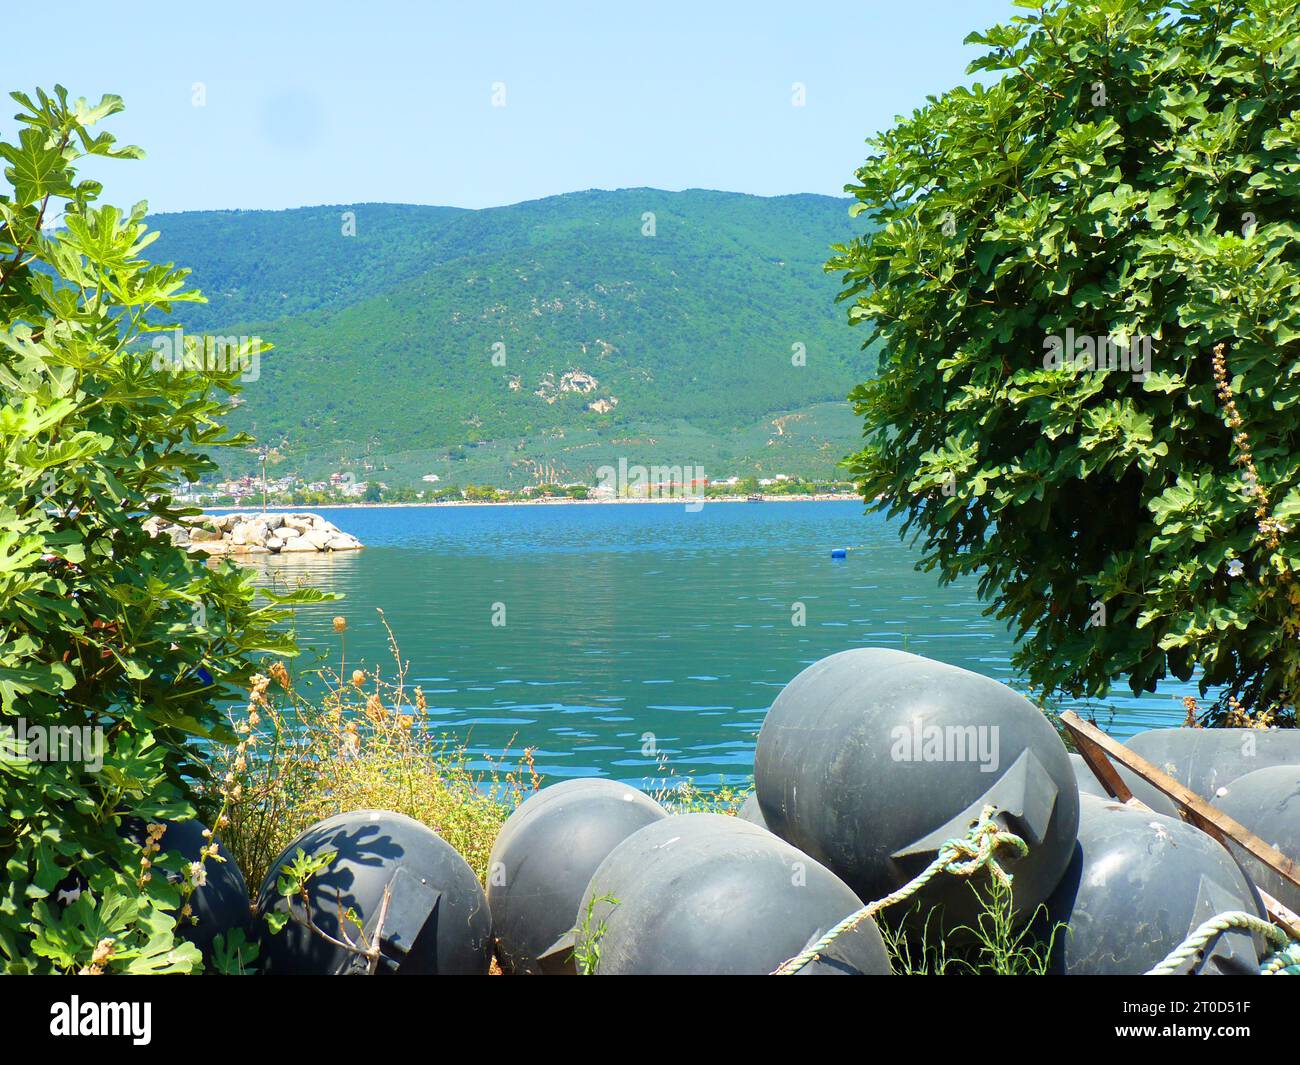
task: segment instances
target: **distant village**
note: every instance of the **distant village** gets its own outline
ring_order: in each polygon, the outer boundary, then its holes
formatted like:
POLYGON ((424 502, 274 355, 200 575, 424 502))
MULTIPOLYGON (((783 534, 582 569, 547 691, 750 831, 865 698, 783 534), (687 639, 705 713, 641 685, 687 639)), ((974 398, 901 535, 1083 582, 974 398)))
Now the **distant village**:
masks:
POLYGON ((260 503, 264 495, 280 501, 297 502, 293 497, 301 496, 304 504, 309 502, 308 496, 322 496, 342 502, 355 502, 363 499, 369 487, 368 481, 358 481, 352 474, 334 473, 328 479, 308 482, 294 475, 270 478, 248 475, 213 483, 197 482, 189 491, 176 494, 174 498, 179 502, 201 505, 241 505, 255 501, 260 503))
POLYGON ((616 499, 675 498, 685 496, 759 498, 793 496, 838 496, 855 494, 849 481, 812 481, 784 474, 761 478, 734 475, 723 478, 668 479, 627 485, 621 489, 607 483, 541 483, 513 489, 471 484, 462 486, 443 484, 437 473, 422 476, 423 488, 390 485, 376 479, 358 480, 352 472, 333 472, 326 479, 309 481, 295 475, 268 477, 249 475, 213 482, 197 482, 187 491, 175 495, 176 502, 205 507, 240 507, 256 505, 322 506, 364 503, 475 502, 507 502, 551 498, 584 501, 612 501, 616 499))

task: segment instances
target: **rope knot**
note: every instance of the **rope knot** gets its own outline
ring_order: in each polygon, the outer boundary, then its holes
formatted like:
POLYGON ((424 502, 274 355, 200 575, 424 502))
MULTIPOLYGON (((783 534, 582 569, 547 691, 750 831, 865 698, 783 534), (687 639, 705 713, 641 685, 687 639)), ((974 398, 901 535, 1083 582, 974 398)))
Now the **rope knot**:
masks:
POLYGON ((965 837, 949 840, 940 847, 936 861, 939 871, 961 876, 970 876, 987 867, 992 875, 1009 884, 1011 879, 996 860, 995 855, 999 847, 1010 847, 1016 851, 1015 857, 1024 857, 1029 851, 1028 845, 1018 836, 1005 830, 994 818, 995 810, 994 806, 985 806, 978 820, 965 837))

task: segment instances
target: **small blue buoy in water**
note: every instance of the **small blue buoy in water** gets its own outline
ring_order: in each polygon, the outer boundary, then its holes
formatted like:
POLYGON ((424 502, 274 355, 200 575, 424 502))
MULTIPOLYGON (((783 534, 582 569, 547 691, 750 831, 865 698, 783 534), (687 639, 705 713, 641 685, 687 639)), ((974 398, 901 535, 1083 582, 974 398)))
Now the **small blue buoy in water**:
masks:
POLYGON ((847 556, 847 548, 833 548, 831 551, 831 559, 845 559, 847 556))

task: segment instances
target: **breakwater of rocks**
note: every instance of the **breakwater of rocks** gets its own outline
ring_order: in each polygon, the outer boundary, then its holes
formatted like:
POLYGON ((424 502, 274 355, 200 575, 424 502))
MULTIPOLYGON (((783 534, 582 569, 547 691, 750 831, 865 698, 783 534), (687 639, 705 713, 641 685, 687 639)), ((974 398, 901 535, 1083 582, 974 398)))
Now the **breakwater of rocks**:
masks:
POLYGON ((201 516, 182 524, 169 523, 153 516, 145 521, 144 527, 152 536, 167 534, 175 544, 195 554, 224 555, 310 554, 361 549, 363 545, 352 535, 344 532, 318 514, 308 513, 274 514, 256 512, 201 516))

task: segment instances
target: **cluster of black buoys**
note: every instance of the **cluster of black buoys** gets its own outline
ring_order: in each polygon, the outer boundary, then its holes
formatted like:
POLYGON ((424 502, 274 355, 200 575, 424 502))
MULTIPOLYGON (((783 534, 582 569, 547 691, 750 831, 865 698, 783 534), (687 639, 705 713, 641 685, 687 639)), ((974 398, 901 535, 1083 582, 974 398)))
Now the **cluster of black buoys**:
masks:
MULTIPOLYGON (((962 836, 985 810, 1029 845, 1026 856, 998 855, 1013 880, 1013 903, 1020 917, 1033 917, 1052 940, 1051 971, 1073 974, 1141 974, 1158 964, 1206 920, 1231 909, 1266 916, 1254 883, 1292 905, 1299 901, 1285 882, 1239 848, 1230 849, 1179 818, 1173 801, 1122 766, 1117 772, 1149 811, 1111 801, 1079 755, 1068 755, 1059 736, 1036 707, 997 681, 890 649, 859 649, 823 658, 790 682, 775 701, 760 732, 755 759, 756 803, 740 813, 820 860, 865 899, 879 898, 905 883, 934 858, 943 841, 962 836)), ((1143 732, 1128 746, 1293 858, 1300 854, 1300 731, 1244 729, 1166 729, 1143 732)), ((980 900, 979 883, 945 875, 931 882, 900 921, 905 934, 921 925, 951 934, 969 926, 980 900)), ((1253 972, 1267 947, 1260 938, 1239 932, 1224 934, 1184 967, 1190 972, 1253 972)))
MULTIPOLYGON (((985 814, 1026 843, 1028 852, 998 851, 1016 913, 1052 936, 1050 971, 1073 974, 1140 974, 1155 966, 1208 918, 1232 909, 1266 915, 1251 877, 1286 900, 1285 887, 1176 816, 1176 804, 1121 766, 1119 774, 1151 810, 1114 802, 1035 705, 994 679, 897 651, 859 648, 822 659, 794 678, 774 701, 761 729, 755 755, 755 790, 733 818, 707 814, 669 815, 626 784, 597 780, 573 781, 540 791, 509 818, 496 845, 489 894, 503 967, 516 972, 574 971, 575 948, 584 968, 599 974, 766 973, 806 948, 864 903, 896 891, 930 864, 947 841, 965 836, 985 814)), ((1300 733, 1171 729, 1145 733, 1131 741, 1135 749, 1290 855, 1300 846, 1300 733)), ((963 935, 988 903, 987 874, 964 878, 944 874, 888 917, 904 933, 963 935)), ((801 970, 809 974, 889 972, 889 959, 876 924, 866 921, 801 970)), ((1247 932, 1223 934, 1184 967, 1194 973, 1255 972, 1267 945, 1247 932)))
MULTIPOLYGON (((494 950, 506 973, 765 974, 807 949, 864 903, 893 893, 930 864, 947 841, 963 837, 986 815, 1028 844, 1025 854, 1001 849, 996 858, 1012 878, 1011 905, 1051 938, 1050 972, 1137 975, 1153 968, 1211 916, 1238 910, 1265 917, 1258 887, 1300 910, 1300 892, 1240 848, 1224 845, 1178 818, 1175 804, 1122 766, 1118 774, 1150 810, 1113 801, 1035 705, 995 680, 899 651, 861 648, 830 656, 805 669, 780 692, 763 723, 755 753, 755 790, 735 816, 672 814, 637 789, 608 779, 574 779, 543 789, 520 805, 503 825, 492 851, 486 893, 465 860, 430 828, 395 812, 361 810, 323 820, 294 840, 270 869, 257 899, 259 964, 265 973, 487 973, 494 950), (307 899, 283 897, 278 880, 299 854, 335 857, 308 882, 307 899), (373 960, 333 942, 345 938, 379 951, 373 960), (264 919, 274 911, 289 918, 277 934, 264 919)), ((1292 858, 1300 857, 1300 731, 1167 729, 1140 733, 1129 747, 1292 858)), ((987 872, 969 878, 940 874, 907 903, 884 913, 903 935, 963 935, 987 904, 987 872)), ((207 952, 217 932, 248 925, 247 895, 237 865, 209 863, 208 879, 191 900, 198 922, 181 930, 207 952)), ((876 923, 866 919, 799 970, 811 974, 889 974, 889 955, 876 923)), ((1231 930, 1184 964, 1187 973, 1255 972, 1269 946, 1250 932, 1231 930)), ((196 857, 205 840, 198 822, 169 826, 163 848, 196 857)))
POLYGON ((541 790, 522 803, 507 820, 495 840, 489 864, 487 896, 495 926, 498 959, 506 972, 524 974, 572 972, 574 939, 579 903, 595 870, 614 848, 640 829, 669 815, 658 803, 635 788, 607 779, 568 780, 541 790))
MULTIPOLYGON (((521 805, 503 827, 491 858, 488 894, 498 938, 498 958, 506 972, 527 973, 593 972, 597 974, 763 974, 771 971, 861 907, 861 901, 845 883, 818 862, 761 827, 733 817, 701 813, 672 816, 634 788, 610 780, 582 778, 544 789, 521 805)), ((810 974, 889 973, 888 955, 876 925, 866 921, 802 971, 810 974)))

